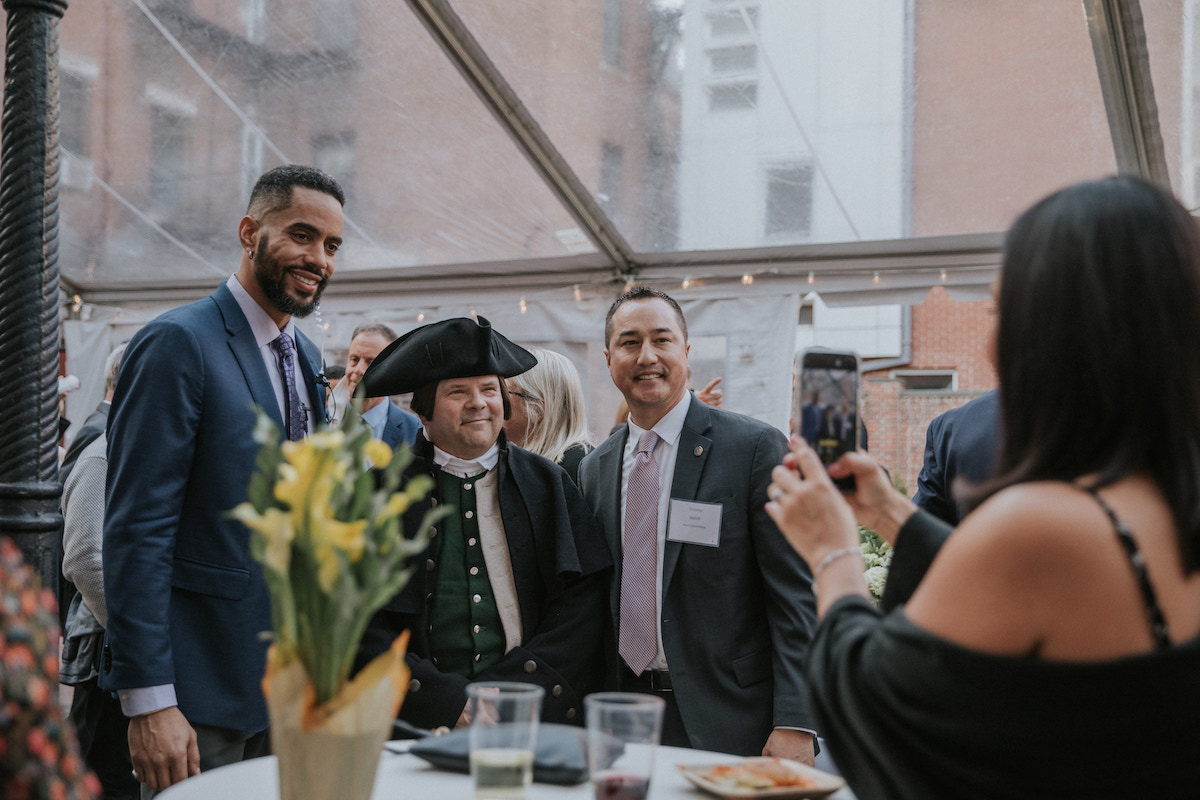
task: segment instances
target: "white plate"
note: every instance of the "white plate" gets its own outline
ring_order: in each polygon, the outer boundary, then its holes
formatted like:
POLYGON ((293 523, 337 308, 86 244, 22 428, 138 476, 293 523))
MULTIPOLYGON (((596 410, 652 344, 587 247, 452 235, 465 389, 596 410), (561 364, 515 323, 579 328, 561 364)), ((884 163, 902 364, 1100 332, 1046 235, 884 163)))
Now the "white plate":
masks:
POLYGON ((842 788, 846 783, 841 777, 824 772, 795 761, 766 757, 739 759, 724 764, 692 765, 677 765, 680 771, 686 779, 699 788, 727 800, 743 800, 747 798, 777 798, 781 800, 789 798, 819 798, 824 797, 842 788), (716 782, 707 776, 715 767, 728 766, 734 767, 760 762, 773 762, 782 767, 790 769, 811 780, 815 786, 787 786, 764 788, 735 787, 716 782))

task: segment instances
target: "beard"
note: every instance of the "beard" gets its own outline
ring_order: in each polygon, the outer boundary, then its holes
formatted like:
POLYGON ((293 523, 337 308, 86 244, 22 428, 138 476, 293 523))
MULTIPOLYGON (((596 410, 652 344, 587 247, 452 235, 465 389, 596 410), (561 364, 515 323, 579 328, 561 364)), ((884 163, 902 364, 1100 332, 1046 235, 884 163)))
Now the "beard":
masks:
POLYGON ((305 271, 321 279, 311 302, 305 302, 287 293, 285 286, 288 269, 267 253, 268 240, 265 234, 260 237, 258 249, 255 255, 254 275, 266 298, 277 311, 299 318, 306 317, 314 311, 327 284, 327 280, 310 270, 305 271))

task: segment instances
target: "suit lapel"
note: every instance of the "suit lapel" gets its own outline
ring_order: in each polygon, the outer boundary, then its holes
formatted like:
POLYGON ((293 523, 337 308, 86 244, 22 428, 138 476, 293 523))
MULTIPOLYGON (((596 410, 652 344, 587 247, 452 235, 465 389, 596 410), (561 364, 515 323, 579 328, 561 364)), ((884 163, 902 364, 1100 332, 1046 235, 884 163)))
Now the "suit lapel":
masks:
MULTIPOLYGON (((710 428, 710 415, 706 406, 693 397, 680 436, 671 488, 671 498, 685 500, 695 500, 698 495, 700 481, 711 450, 712 440, 706 435, 710 428)), ((665 544, 662 585, 664 597, 683 548, 683 543, 668 540, 665 544)))
POLYGON ((597 470, 603 481, 597 512, 600 516, 603 529, 606 533, 610 552, 615 561, 619 578, 620 569, 622 525, 621 516, 621 507, 622 457, 628 435, 627 425, 616 437, 612 437, 600 446, 597 456, 599 462, 597 470))
POLYGON ((224 320, 229 340, 228 344, 242 372, 254 403, 270 414, 282 431, 284 427, 283 415, 277 400, 254 334, 247 320, 227 286, 223 283, 213 295, 224 320))

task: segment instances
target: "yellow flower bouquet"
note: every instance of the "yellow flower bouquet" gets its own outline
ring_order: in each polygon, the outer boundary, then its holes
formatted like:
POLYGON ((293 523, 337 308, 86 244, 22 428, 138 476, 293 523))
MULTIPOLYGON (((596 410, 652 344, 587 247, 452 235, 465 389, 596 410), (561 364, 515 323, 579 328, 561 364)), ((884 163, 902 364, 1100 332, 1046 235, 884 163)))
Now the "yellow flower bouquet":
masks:
POLYGON ((409 676, 403 657, 407 634, 350 680, 349 676, 361 638, 372 615, 405 586, 412 573, 405 561, 427 548, 430 527, 445 510, 430 510, 413 536, 405 537, 401 516, 433 488, 429 476, 417 476, 400 486, 412 453, 405 446, 394 452, 362 423, 356 404, 337 429, 322 428, 304 440, 279 442, 278 428, 260 410, 254 438, 262 445, 245 501, 230 512, 251 530, 251 553, 261 565, 271 598, 273 627, 264 686, 272 722, 272 743, 280 762, 281 797, 369 797, 380 750, 405 694, 409 676))

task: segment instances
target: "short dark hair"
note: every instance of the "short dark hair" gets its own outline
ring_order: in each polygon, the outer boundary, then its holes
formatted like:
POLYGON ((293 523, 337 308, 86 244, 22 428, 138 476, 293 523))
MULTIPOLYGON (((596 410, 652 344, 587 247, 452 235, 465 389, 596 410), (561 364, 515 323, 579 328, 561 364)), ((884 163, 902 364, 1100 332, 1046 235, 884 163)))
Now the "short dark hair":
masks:
POLYGON ((1139 472, 1150 475, 1164 495, 1177 527, 1186 570, 1200 569, 1200 330, 1200 226, 1170 193, 1138 178, 1123 176, 1074 185, 1043 199, 1019 217, 1006 236, 1000 282, 996 341, 1003 433, 997 479, 981 488, 984 496, 1014 483, 1041 480, 1070 481, 1093 474, 1097 488, 1139 472))
POLYGON ((343 207, 345 202, 343 190, 337 180, 322 170, 309 166, 294 164, 288 164, 270 170, 259 177, 251 193, 247 208, 247 215, 263 215, 272 213, 289 207, 292 201, 293 189, 298 186, 333 196, 343 207))
MULTIPOLYGON (((420 386, 414 391, 409 405, 412 411, 425 419, 432 419, 436 400, 437 388, 441 381, 434 381, 420 386)), ((511 418, 511 401, 506 383, 503 378, 496 376, 499 382, 505 421, 511 418)))
POLYGON ((343 365, 331 365, 326 367, 325 372, 326 378, 330 380, 339 380, 345 376, 346 370, 343 365))
POLYGON ((645 286, 637 286, 620 295, 611 306, 606 315, 604 337, 604 347, 608 349, 612 336, 612 319, 618 308, 626 302, 658 299, 667 303, 674 311, 677 317, 685 344, 688 339, 687 324, 679 304, 665 292, 645 286))
POLYGON ((389 343, 398 338, 394 330, 382 323, 375 322, 361 324, 354 329, 350 338, 351 342, 360 335, 366 333, 375 333, 386 339, 389 343))

